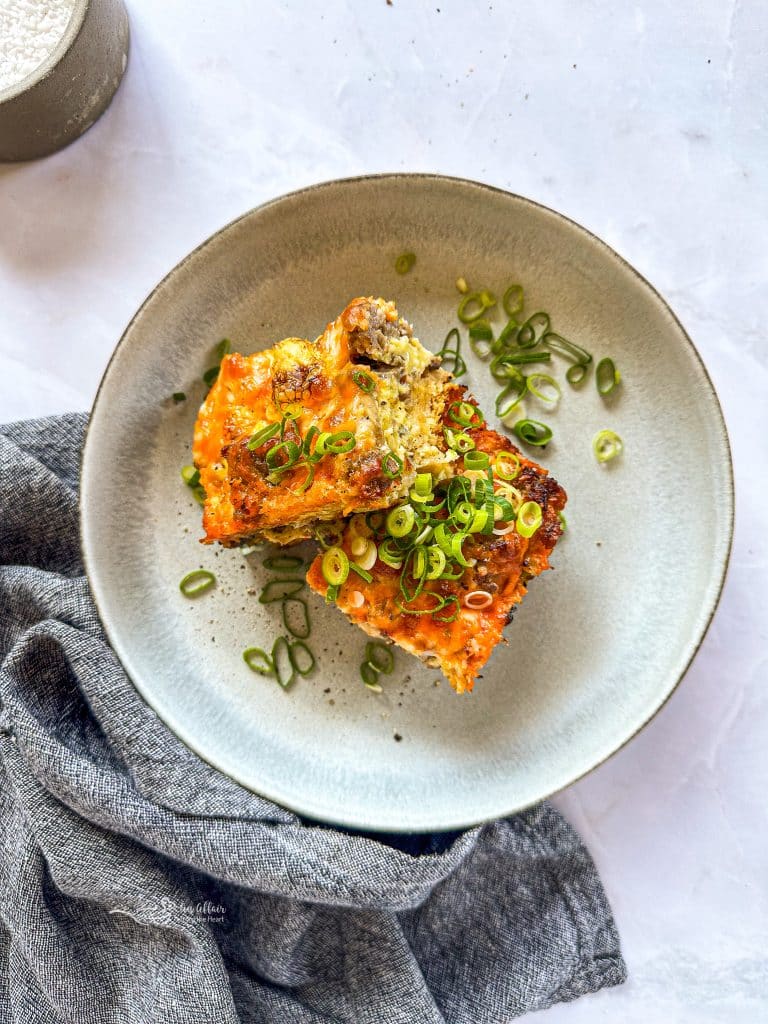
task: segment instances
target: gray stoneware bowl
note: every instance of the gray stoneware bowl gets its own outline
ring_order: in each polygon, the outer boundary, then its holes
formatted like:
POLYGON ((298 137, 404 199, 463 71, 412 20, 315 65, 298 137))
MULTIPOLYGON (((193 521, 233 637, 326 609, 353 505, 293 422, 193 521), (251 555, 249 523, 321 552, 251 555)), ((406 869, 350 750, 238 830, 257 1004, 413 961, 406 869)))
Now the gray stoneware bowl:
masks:
POLYGON ((20 82, 0 92, 0 162, 26 161, 48 155, 78 138, 96 121, 108 106, 122 78, 127 64, 129 41, 128 17, 122 0, 76 0, 71 19, 61 40, 42 65, 20 82))
MULTIPOLYGON (((128 327, 108 367, 93 410, 82 466, 82 546, 93 593, 109 638, 134 684, 167 725, 206 760, 250 789, 313 818, 374 830, 448 830, 511 813, 551 794, 599 764, 647 723, 678 684, 701 642, 715 608, 726 569, 732 533, 733 495, 729 446, 716 394, 694 346, 660 295, 609 247, 570 220, 529 200, 465 180, 402 174, 332 182, 276 199, 225 227, 184 260, 152 293, 128 327), (336 609, 311 600, 318 670, 287 691, 247 670, 240 653, 253 644, 267 649, 282 630, 278 605, 260 605, 254 595, 264 582, 263 551, 249 556, 200 545, 200 512, 178 475, 190 458, 190 439, 213 346, 224 336, 247 353, 289 335, 313 337, 357 294, 392 297, 424 343, 437 349, 456 318, 458 276, 500 292, 512 280, 526 285, 528 310, 548 309, 555 329, 598 355, 613 355, 624 382, 610 402, 597 395, 592 378, 578 391, 567 386, 555 413, 529 402, 526 413, 551 423, 555 439, 539 457, 568 491, 568 530, 553 554, 554 570, 536 580, 471 695, 457 696, 440 676, 400 651, 380 697, 365 690, 358 673, 365 639, 336 609), (592 454, 591 438, 601 427, 617 430, 626 442, 622 458, 601 467, 592 454), (179 594, 178 580, 197 565, 213 570, 217 588, 192 602, 179 594), (406 249, 418 255, 412 272, 398 277, 393 262, 406 249), (175 406, 169 396, 181 390, 188 399, 175 406)), ((492 418, 496 388, 486 365, 468 354, 470 387, 492 418)), ((558 360, 552 367, 562 381, 566 365, 558 360)))

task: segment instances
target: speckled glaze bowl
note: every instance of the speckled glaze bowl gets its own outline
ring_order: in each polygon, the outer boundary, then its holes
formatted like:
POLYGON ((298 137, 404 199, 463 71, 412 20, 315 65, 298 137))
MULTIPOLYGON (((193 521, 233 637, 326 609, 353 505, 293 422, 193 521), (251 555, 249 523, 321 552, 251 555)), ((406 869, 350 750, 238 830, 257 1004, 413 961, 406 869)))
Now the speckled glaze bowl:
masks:
MULTIPOLYGON (((82 546, 91 588, 111 643, 138 690, 175 733, 210 763, 254 791, 315 819, 384 831, 450 829, 515 812, 577 779, 630 739, 670 696, 696 652, 716 606, 728 559, 734 517, 730 451, 717 397, 696 349, 661 296, 607 245, 568 219, 527 199, 471 182, 426 175, 396 174, 323 184, 270 202, 222 229, 175 268, 146 301, 126 331, 105 373, 90 421, 81 476, 82 546), (554 359, 550 369, 563 383, 563 399, 553 412, 526 400, 526 415, 548 421, 555 438, 538 456, 568 492, 568 528, 552 556, 554 569, 536 580, 471 695, 457 696, 437 673, 400 651, 379 696, 365 689, 358 674, 366 637, 319 597, 310 600, 317 671, 287 691, 248 670, 241 653, 249 645, 268 649, 283 630, 278 604, 260 604, 256 596, 267 578, 262 551, 249 555, 199 544, 202 516, 178 472, 189 461, 192 431, 214 345, 227 336, 235 351, 254 352, 288 335, 314 337, 356 294, 393 297, 423 343, 436 350, 456 321, 458 276, 499 293, 513 280, 526 286, 526 309, 550 311, 554 328, 594 353, 615 358, 623 385, 609 400, 599 397, 592 377, 578 390, 563 382, 566 364, 554 359), (590 444, 600 428, 615 429, 625 441, 623 457, 601 467, 590 444), (191 602, 179 594, 179 579, 199 565, 216 574, 216 588, 191 602), (395 259, 412 249, 417 263, 405 277, 394 272, 395 259)), ((467 350, 468 385, 492 420, 497 387, 484 364, 467 350)))
POLYGON ((122 0, 77 0, 71 19, 58 45, 35 71, 11 87, 0 91, 0 162, 26 161, 53 153, 82 135, 105 111, 119 85, 127 65, 129 42, 128 16, 122 0))

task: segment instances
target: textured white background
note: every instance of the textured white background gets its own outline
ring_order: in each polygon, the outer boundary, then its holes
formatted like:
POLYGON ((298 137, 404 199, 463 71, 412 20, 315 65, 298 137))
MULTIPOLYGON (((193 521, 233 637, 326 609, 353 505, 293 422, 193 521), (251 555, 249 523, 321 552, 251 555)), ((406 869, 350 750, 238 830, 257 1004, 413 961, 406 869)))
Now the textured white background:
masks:
MULTIPOLYGON (((629 747, 557 799, 592 849, 614 907, 630 972, 627 986, 547 1011, 539 1018, 549 1024, 620 1021, 625 1024, 751 1024, 768 1019, 768 830, 765 807, 768 723, 768 523, 764 497, 768 475, 768 78, 768 8, 759 0, 655 0, 635 5, 603 2, 477 3, 466 0, 325 0, 323 4, 128 0, 133 32, 129 72, 109 112, 82 140, 47 161, 0 168, 0 420, 88 408, 116 339, 147 292, 185 253, 228 220, 274 195, 324 179, 385 170, 426 170, 477 178, 554 206, 602 236, 657 286, 680 316, 712 372, 731 432, 737 480, 737 528, 732 563, 721 607, 691 671, 660 715, 629 747)), ((676 501, 685 515, 685 482, 662 482, 648 501, 676 501)))

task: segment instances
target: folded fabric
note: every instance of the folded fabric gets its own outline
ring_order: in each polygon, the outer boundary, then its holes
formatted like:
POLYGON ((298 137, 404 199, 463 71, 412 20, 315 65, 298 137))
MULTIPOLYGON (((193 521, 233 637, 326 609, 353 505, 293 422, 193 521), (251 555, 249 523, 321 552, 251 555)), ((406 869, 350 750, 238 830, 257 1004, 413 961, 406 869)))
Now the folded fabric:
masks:
POLYGON ((78 468, 86 416, 66 416, 0 426, 0 1020, 28 1024, 302 1022, 494 1024, 623 981, 626 974, 611 913, 594 865, 572 828, 547 804, 461 834, 411 837, 374 837, 312 823, 244 789, 200 760, 166 728, 138 695, 104 638, 83 572, 78 542, 78 468))

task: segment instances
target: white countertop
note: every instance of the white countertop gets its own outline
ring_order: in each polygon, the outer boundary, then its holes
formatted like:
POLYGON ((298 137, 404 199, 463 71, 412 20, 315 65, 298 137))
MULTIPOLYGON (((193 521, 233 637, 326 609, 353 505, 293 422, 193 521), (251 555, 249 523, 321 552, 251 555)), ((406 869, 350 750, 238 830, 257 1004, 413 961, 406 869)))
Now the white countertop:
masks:
POLYGON ((599 865, 618 923, 631 978, 625 986, 544 1012, 546 1024, 619 1021, 625 1024, 750 1024, 768 1018, 768 828, 764 797, 768 781, 768 553, 765 491, 768 478, 768 79, 765 74, 768 7, 736 0, 625 5, 560 0, 540 5, 439 0, 327 0, 322 4, 128 0, 133 32, 129 70, 109 112, 84 138, 56 156, 28 165, 0 166, 0 421, 89 407, 109 355, 131 315, 156 282, 187 252, 225 222, 268 198, 320 180, 386 170, 425 170, 474 178, 526 195, 572 216, 617 249, 666 296, 697 345, 715 381, 731 433, 737 480, 737 527, 730 572, 719 611, 693 667, 661 714, 628 747, 556 800, 583 835, 599 865))

